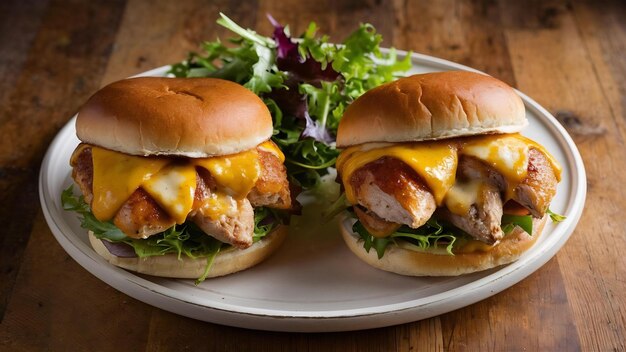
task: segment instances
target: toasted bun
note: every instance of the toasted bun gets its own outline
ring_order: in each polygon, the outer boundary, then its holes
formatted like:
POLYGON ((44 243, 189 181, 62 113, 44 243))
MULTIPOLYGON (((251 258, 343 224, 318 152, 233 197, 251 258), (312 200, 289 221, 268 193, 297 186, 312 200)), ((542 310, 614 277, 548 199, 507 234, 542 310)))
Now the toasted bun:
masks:
POLYGON ((204 157, 231 154, 250 149, 271 137, 273 128, 270 112, 259 97, 241 85, 221 79, 205 78, 178 78, 142 77, 118 81, 106 86, 97 92, 83 105, 78 114, 76 125, 78 138, 84 142, 133 155, 175 155, 191 157, 204 157))
POLYGON ((377 258, 376 250, 365 251, 360 237, 352 232, 351 223, 346 216, 341 221, 340 229, 344 240, 351 251, 368 264, 383 270, 409 276, 456 276, 485 270, 516 261, 524 252, 530 249, 542 232, 547 219, 547 215, 541 219, 535 219, 533 223, 533 237, 518 227, 506 236, 491 251, 480 251, 468 253, 457 254, 453 256, 442 254, 440 255, 413 251, 390 244, 381 260, 377 258))
POLYGON ((512 133, 521 131, 527 124, 524 105, 521 99, 511 87, 501 81, 487 75, 462 71, 444 72, 421 74, 399 79, 370 90, 354 101, 345 112, 339 125, 337 136, 337 146, 342 147, 371 142, 402 142, 431 140, 489 133, 512 133))
MULTIPOLYGON (((90 231, 89 236, 90 243, 96 252, 110 263, 128 270, 134 271, 139 273, 162 277, 179 278, 190 278, 195 279, 203 275, 207 263, 206 258, 192 259, 183 255, 180 260, 173 254, 143 258, 123 258, 112 255, 100 240, 90 231)), ((271 255, 283 242, 287 234, 287 226, 281 225, 267 235, 260 241, 245 250, 235 249, 221 252, 217 255, 208 274, 208 278, 223 276, 249 268, 259 263, 271 255)))

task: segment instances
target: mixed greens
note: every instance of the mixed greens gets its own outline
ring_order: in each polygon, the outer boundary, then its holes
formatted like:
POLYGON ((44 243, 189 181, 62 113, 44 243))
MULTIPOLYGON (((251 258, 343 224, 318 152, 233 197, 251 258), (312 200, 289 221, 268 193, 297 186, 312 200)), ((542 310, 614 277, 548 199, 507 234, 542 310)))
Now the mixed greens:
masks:
POLYGON ((297 38, 292 36, 288 27, 284 27, 269 15, 268 17, 274 28, 272 38, 263 36, 249 29, 244 29, 222 14, 217 22, 237 35, 229 40, 229 45, 216 41, 202 43, 202 53, 191 52, 185 61, 172 66, 170 73, 178 77, 216 77, 240 83, 261 97, 268 107, 273 117, 274 129, 273 139, 286 155, 286 165, 291 181, 307 189, 313 187, 334 163, 339 152, 333 145, 340 118, 348 105, 366 91, 401 75, 411 67, 410 54, 399 61, 395 49, 383 54, 379 46, 382 38, 370 24, 362 24, 339 45, 329 43, 328 36, 317 36, 317 25, 312 21, 305 32, 297 38))
POLYGON ((383 257, 387 246, 392 243, 397 245, 400 239, 411 244, 419 251, 424 251, 443 248, 447 254, 453 255, 452 249, 455 242, 457 241, 458 231, 454 231, 448 226, 445 227, 434 219, 429 219, 426 224, 416 229, 413 229, 405 225, 402 226, 391 235, 383 238, 374 236, 370 234, 360 221, 355 222, 352 229, 354 233, 358 234, 363 241, 363 246, 368 253, 372 247, 375 249, 379 259, 383 257))
MULTIPOLYGON (((387 237, 382 238, 376 237, 369 233, 363 224, 358 220, 353 224, 352 230, 363 240, 364 249, 368 252, 373 248, 376 252, 379 259, 383 257, 388 245, 394 244, 406 249, 422 252, 436 252, 440 254, 454 255, 454 250, 461 247, 473 238, 460 229, 447 222, 441 221, 431 218, 421 227, 414 229, 404 225, 387 237)), ((521 227, 525 231, 532 236, 533 226, 532 215, 521 216, 511 215, 504 215, 502 218, 502 229, 506 236, 517 226, 521 227)))
MULTIPOLYGON (((435 252, 442 254, 454 255, 455 249, 460 248, 473 238, 462 230, 445 221, 441 221, 431 218, 421 227, 414 229, 404 225, 387 237, 382 238, 376 237, 369 233, 363 224, 357 219, 352 228, 353 232, 358 235, 363 241, 363 246, 368 253, 373 247, 375 249, 379 259, 383 257, 388 245, 394 244, 406 249, 423 252, 435 252)), ((531 236, 533 235, 533 219, 531 215, 515 215, 503 214, 501 221, 501 226, 502 230, 506 236, 513 231, 515 227, 519 227, 531 236)), ((546 213, 550 215, 552 221, 557 223, 563 221, 566 217, 552 212, 548 209, 546 213)), ((332 211, 336 214, 336 209, 332 211)))
MULTIPOLYGON (((100 239, 111 254, 120 257, 137 257, 142 258, 172 254, 176 255, 181 260, 183 255, 191 259, 206 258, 207 262, 203 275, 197 279, 197 283, 201 282, 207 277, 214 259, 220 251, 228 250, 232 247, 206 234, 190 221, 180 225, 176 225, 163 232, 144 239, 136 239, 128 237, 110 221, 99 221, 93 214, 89 206, 85 201, 83 196, 76 196, 73 192, 73 184, 62 192, 61 202, 64 210, 77 212, 80 216, 81 227, 92 232, 96 238, 100 239)), ((254 209, 254 232, 253 241, 257 242, 272 231, 280 222, 282 217, 273 210, 261 207, 254 209)))

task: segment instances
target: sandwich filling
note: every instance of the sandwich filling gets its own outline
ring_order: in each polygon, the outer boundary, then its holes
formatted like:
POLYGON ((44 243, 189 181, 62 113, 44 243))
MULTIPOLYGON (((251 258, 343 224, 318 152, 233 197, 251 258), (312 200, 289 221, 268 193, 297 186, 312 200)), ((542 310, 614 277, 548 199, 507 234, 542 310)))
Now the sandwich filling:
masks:
POLYGON ((388 143, 366 144, 350 147, 343 151, 337 161, 337 168, 349 203, 355 206, 355 215, 368 233, 377 238, 386 238, 397 232, 399 228, 416 229, 429 226, 438 231, 438 226, 433 221, 450 224, 470 236, 473 248, 487 250, 504 238, 503 219, 512 214, 527 214, 539 218, 543 217, 556 191, 557 184, 560 180, 561 168, 553 156, 537 143, 518 134, 498 134, 433 141, 409 143, 388 143))
POLYGON ((126 154, 83 143, 77 147, 71 159, 74 179, 79 186, 96 219, 102 222, 111 222, 129 238, 144 239, 189 221, 206 233, 222 242, 241 248, 248 248, 253 242, 255 220, 254 207, 288 209, 292 207, 283 154, 270 140, 253 149, 236 154, 206 158, 158 157, 145 157, 126 154))

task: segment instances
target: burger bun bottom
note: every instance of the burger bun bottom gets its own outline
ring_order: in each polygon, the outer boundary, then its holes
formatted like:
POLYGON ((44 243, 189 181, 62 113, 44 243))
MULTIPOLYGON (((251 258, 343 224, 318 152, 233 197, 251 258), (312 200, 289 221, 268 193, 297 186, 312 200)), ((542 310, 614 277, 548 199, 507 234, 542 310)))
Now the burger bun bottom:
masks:
MULTIPOLYGON (((207 258, 192 259, 183 255, 180 259, 174 254, 141 258, 137 257, 129 258, 118 257, 110 253, 101 240, 96 238, 93 233, 89 230, 89 240, 94 250, 111 264, 131 271, 154 276, 174 278, 184 278, 197 279, 203 275, 207 264, 207 258)), ((268 258, 282 243, 286 237, 288 230, 288 226, 280 225, 261 240, 255 243, 251 247, 244 249, 232 249, 221 252, 216 256, 208 274, 207 278, 223 276, 249 268, 268 258)))
POLYGON ((466 253, 460 253, 453 255, 427 253, 401 248, 393 244, 388 246, 383 257, 379 260, 375 250, 366 251, 363 246, 363 242, 360 237, 352 232, 352 222, 348 216, 344 214, 340 220, 340 229, 344 240, 349 248, 355 255, 368 264, 379 269, 407 276, 456 276, 485 270, 516 261, 524 252, 531 248, 541 234, 547 219, 547 215, 541 219, 533 219, 533 235, 531 236, 517 226, 512 232, 507 235, 492 249, 488 251, 478 251, 466 253))

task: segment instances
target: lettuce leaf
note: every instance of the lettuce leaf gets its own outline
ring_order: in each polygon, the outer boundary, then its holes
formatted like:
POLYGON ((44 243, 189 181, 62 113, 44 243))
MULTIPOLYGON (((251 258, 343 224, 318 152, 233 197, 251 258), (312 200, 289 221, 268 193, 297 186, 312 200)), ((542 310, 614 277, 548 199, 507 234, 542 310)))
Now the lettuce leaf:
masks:
POLYGON ((255 208, 254 217, 254 230, 253 241, 256 242, 260 240, 267 235, 279 225, 282 221, 280 221, 283 214, 278 215, 276 210, 270 208, 261 207, 255 208))
POLYGON ((558 214, 553 212, 548 208, 546 212, 550 217, 553 222, 558 223, 564 221, 567 217, 563 215, 558 214))
POLYGON ((64 210, 77 212, 80 216, 79 218, 82 228, 92 231, 97 238, 104 238, 113 241, 119 241, 125 239, 127 236, 112 223, 108 221, 104 222, 97 220, 92 213, 88 204, 84 201, 84 197, 81 195, 78 197, 74 196, 73 191, 73 184, 63 191, 61 197, 62 205, 64 210))
POLYGON ((519 226, 521 228, 530 235, 532 236, 533 232, 533 220, 531 215, 515 215, 503 214, 501 224, 502 229, 505 234, 509 234, 513 230, 515 226, 519 226))
POLYGON ((387 246, 391 243, 397 244, 397 240, 402 240, 418 247, 422 251, 427 251, 436 248, 444 248, 447 254, 454 255, 452 250, 457 237, 448 225, 444 226, 434 219, 430 219, 427 223, 417 229, 413 229, 407 226, 402 226, 395 232, 389 236, 384 238, 376 237, 370 234, 360 221, 357 220, 353 226, 353 232, 357 233, 364 242, 364 248, 368 253, 372 247, 376 250, 379 259, 383 257, 387 246))

